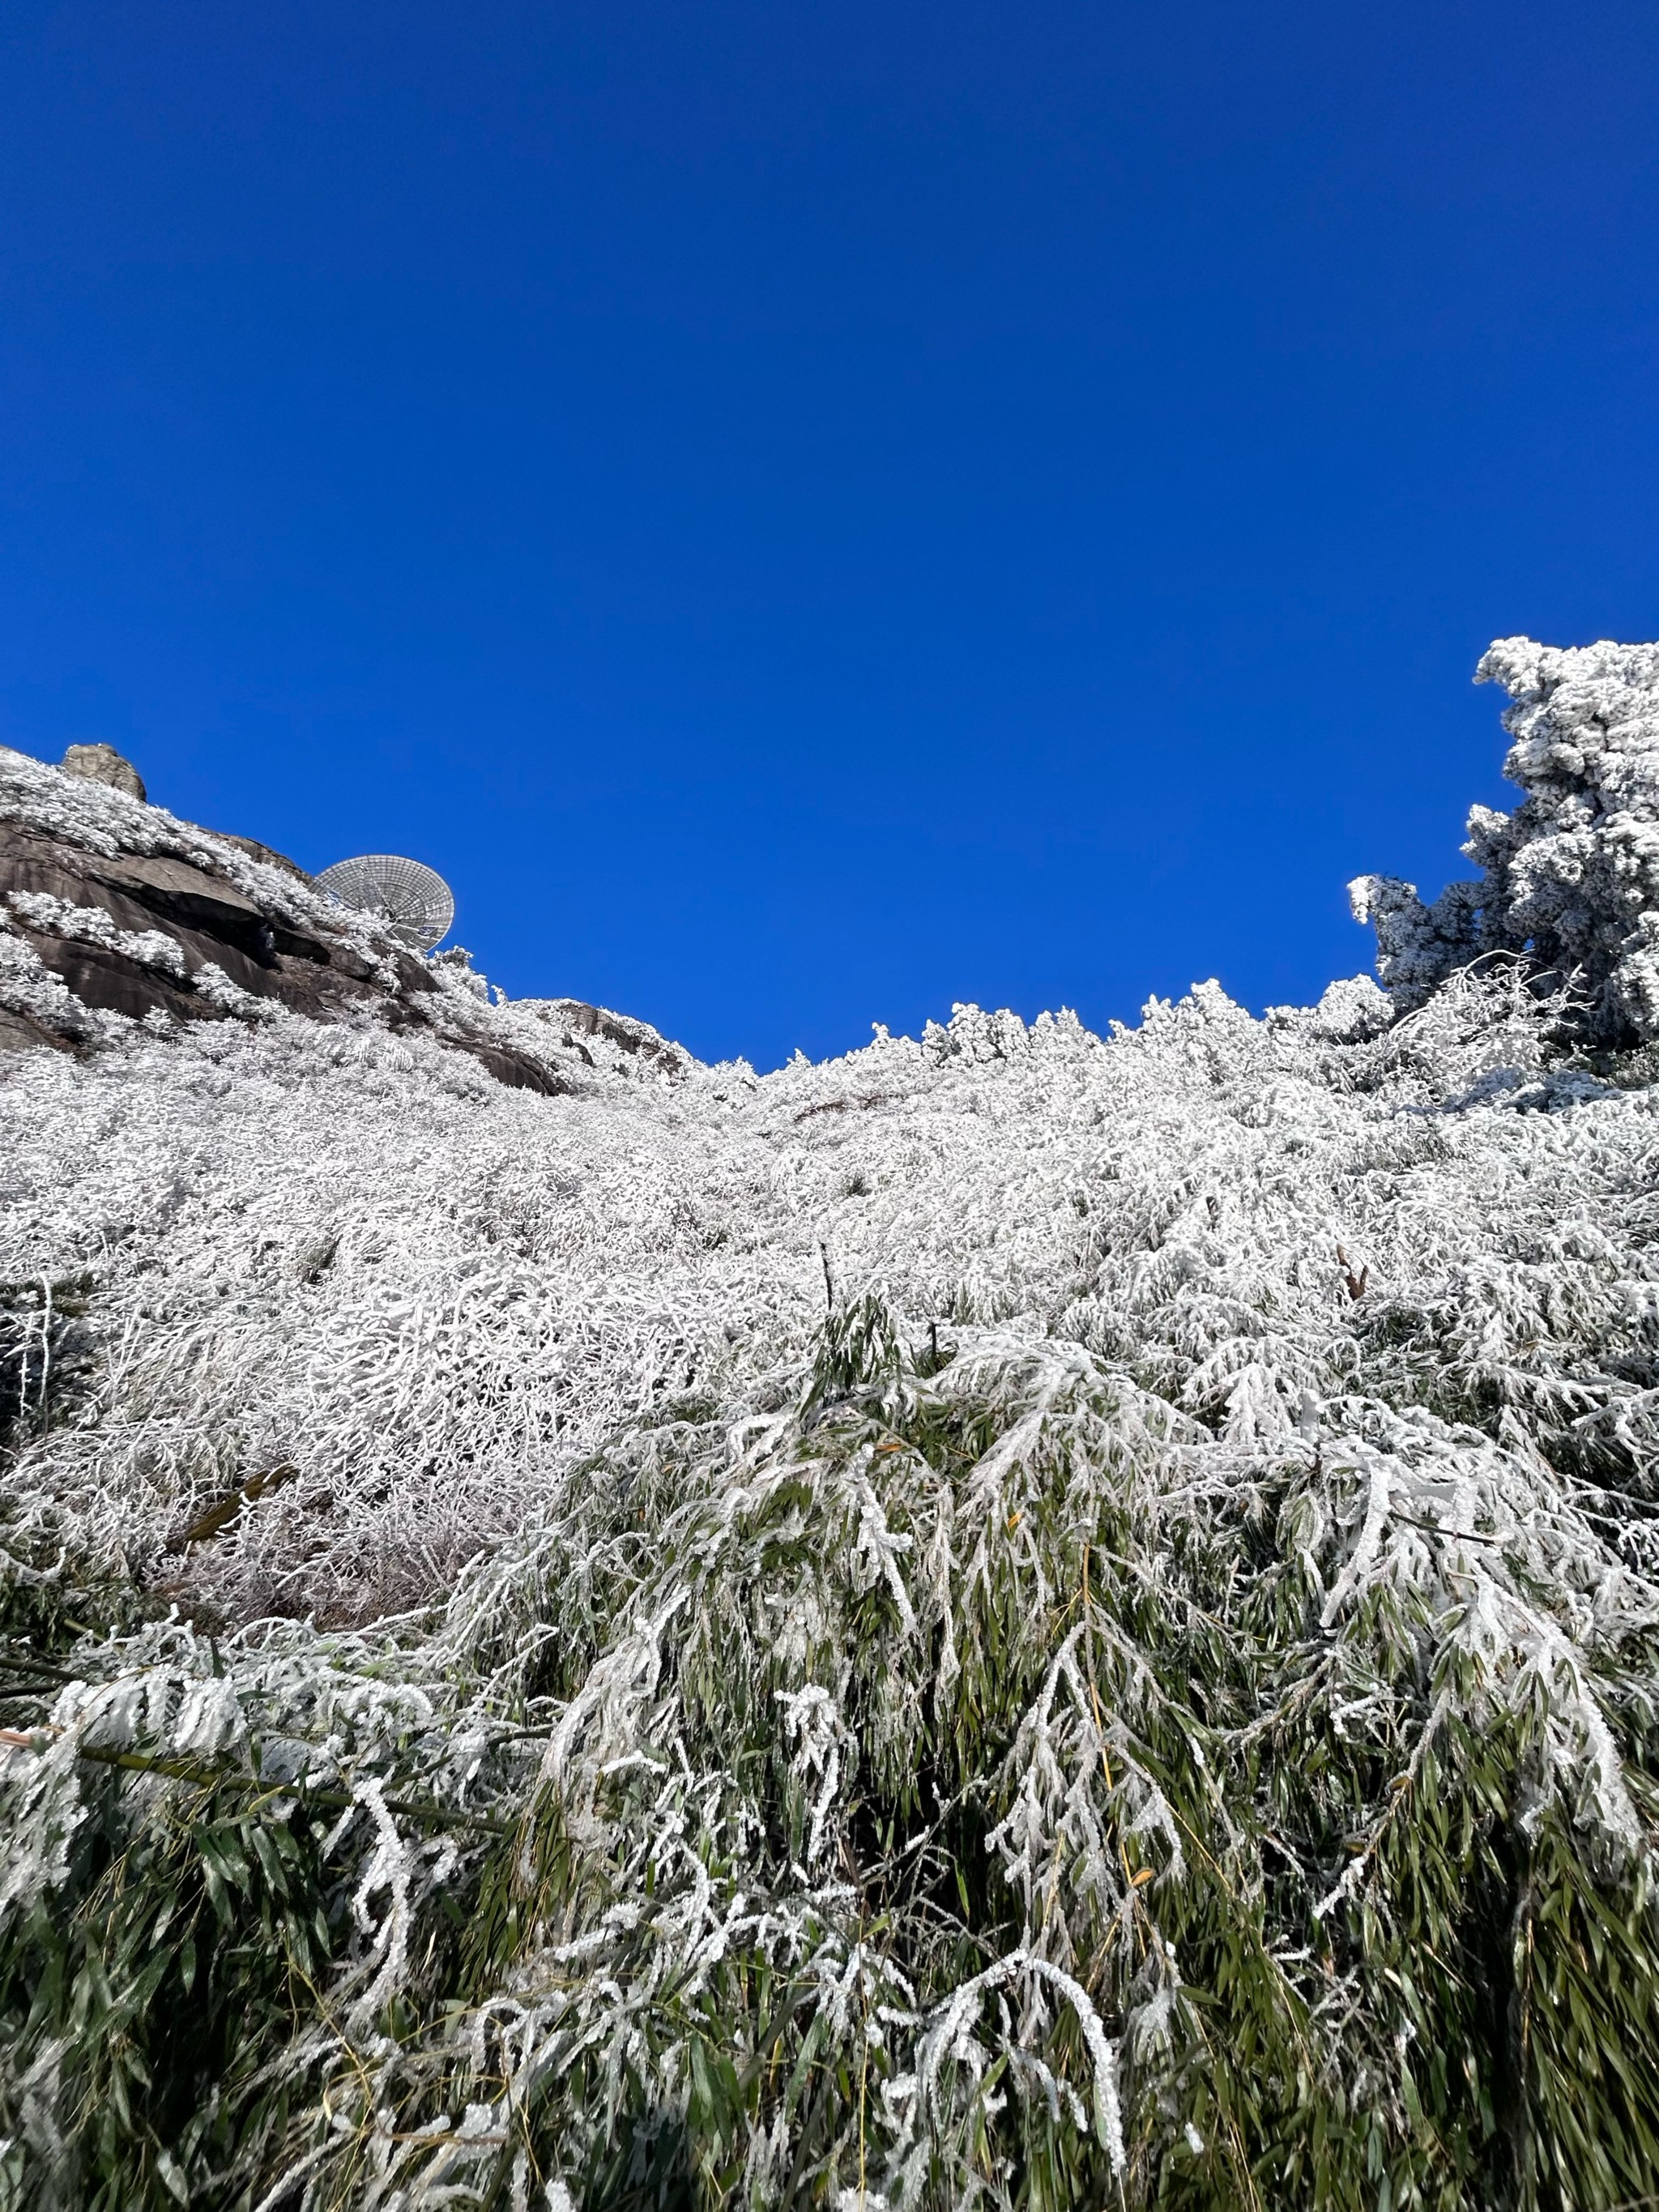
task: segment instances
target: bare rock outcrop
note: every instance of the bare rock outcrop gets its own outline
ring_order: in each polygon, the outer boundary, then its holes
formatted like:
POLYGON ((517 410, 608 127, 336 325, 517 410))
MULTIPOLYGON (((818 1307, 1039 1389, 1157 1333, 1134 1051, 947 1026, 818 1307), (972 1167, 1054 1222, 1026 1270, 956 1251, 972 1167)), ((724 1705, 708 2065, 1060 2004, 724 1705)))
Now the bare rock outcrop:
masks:
POLYGON ((287 857, 250 838, 208 830, 145 802, 138 774, 108 746, 76 746, 61 769, 0 747, 0 1055, 41 1048, 76 1053, 118 1041, 131 1027, 267 1018, 278 1007, 314 1022, 385 1029, 468 1055, 502 1085, 554 1095, 623 1080, 678 1084, 698 1067, 693 1057, 647 1024, 574 1000, 505 1001, 457 947, 429 959, 410 949, 376 916, 341 905, 287 857))
POLYGON ((592 1060, 582 1041, 599 1039, 670 1079, 684 1077, 697 1065, 690 1054, 645 1022, 574 1000, 563 999, 520 1002, 560 1033, 563 1042, 578 1048, 585 1060, 592 1060))
POLYGON ((45 1047, 73 1050, 101 1041, 100 1015, 134 1024, 258 1018, 260 1006, 274 1003, 317 1022, 370 1022, 394 1031, 420 1032, 477 1060, 501 1083, 553 1095, 574 1087, 555 1053, 542 1054, 502 1034, 488 1006, 441 975, 373 920, 328 900, 294 864, 250 841, 218 836, 150 806, 109 775, 72 766, 60 771, 0 747, 0 1051, 45 1047))
POLYGON ((112 746, 103 742, 73 744, 67 748, 62 765, 65 773, 105 784, 143 803, 147 797, 145 787, 135 767, 112 746))

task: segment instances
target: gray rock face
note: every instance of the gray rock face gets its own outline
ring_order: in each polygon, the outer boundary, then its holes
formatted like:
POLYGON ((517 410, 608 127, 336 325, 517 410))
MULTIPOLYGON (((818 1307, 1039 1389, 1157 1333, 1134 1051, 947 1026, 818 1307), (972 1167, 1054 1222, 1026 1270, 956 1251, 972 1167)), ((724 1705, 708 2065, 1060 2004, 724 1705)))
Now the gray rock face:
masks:
POLYGON ((568 998, 532 1002, 540 1016, 560 1025, 571 1042, 585 1036, 601 1036, 626 1051, 672 1075, 684 1075, 695 1065, 689 1052, 642 1021, 568 998))
MULTIPOLYGON (((95 909, 128 937, 158 931, 179 947, 183 973, 173 973, 84 936, 63 936, 25 905, 9 913, 8 925, 84 1006, 140 1020, 159 1008, 181 1022, 227 1018, 223 1008, 193 988, 192 979, 210 963, 240 990, 319 1021, 340 1020, 352 1006, 369 1006, 390 1029, 425 1030, 450 1048, 467 1053, 504 1085, 555 1094, 568 1087, 547 1064, 493 1039, 459 1032, 441 1020, 441 994, 426 962, 399 946, 384 946, 378 969, 356 945, 303 927, 276 909, 266 910, 227 879, 174 854, 95 852, 0 818, 0 902, 15 893, 46 896, 70 908, 95 909)), ((0 1021, 0 1050, 65 1043, 26 1016, 9 1010, 0 1021)))
POLYGON ((693 1058, 646 1024, 571 1000, 493 1004, 464 952, 434 962, 417 955, 371 915, 341 907, 286 858, 251 839, 201 830, 142 799, 138 778, 107 746, 74 747, 68 773, 0 745, 0 1082, 12 1054, 40 1049, 92 1054, 123 1039, 125 1023, 144 1024, 160 1036, 176 1025, 268 1019, 277 1005, 314 1023, 382 1030, 469 1057, 501 1085, 554 1097, 575 1091, 598 1095, 618 1079, 677 1082, 696 1071, 693 1058))
POLYGON ((264 865, 275 867, 301 882, 308 884, 313 879, 295 863, 285 855, 253 839, 224 831, 211 833, 264 865))
POLYGON ((146 789, 135 767, 107 743, 98 742, 69 745, 61 765, 66 773, 107 785, 139 801, 146 802, 146 789))

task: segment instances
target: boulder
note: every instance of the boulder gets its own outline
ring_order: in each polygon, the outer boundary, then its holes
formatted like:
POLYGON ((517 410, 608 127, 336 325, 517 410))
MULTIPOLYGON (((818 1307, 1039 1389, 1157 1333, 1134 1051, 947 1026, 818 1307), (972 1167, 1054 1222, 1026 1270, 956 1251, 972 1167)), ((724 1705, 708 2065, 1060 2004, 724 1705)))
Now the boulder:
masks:
POLYGON ((313 878, 285 855, 256 840, 231 833, 219 831, 209 833, 234 846, 254 860, 284 872, 301 882, 309 884, 313 878))
POLYGON ((106 742, 73 744, 67 748, 61 765, 65 773, 107 785, 139 801, 146 801, 145 786, 133 765, 106 742))
POLYGON ((527 1009, 562 1030, 567 1040, 573 1042, 582 1037, 600 1037, 672 1076, 684 1076, 695 1064, 690 1053, 644 1022, 580 1000, 560 999, 522 1002, 527 1009))

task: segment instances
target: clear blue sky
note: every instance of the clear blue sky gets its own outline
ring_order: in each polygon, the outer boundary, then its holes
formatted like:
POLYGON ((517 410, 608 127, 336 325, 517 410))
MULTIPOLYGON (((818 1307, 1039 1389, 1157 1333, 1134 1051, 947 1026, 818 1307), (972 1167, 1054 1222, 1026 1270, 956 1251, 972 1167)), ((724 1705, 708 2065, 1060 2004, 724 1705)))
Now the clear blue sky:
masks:
POLYGON ((1559 642, 1658 635, 1659 16, 1650 0, 1121 6, 1107 0, 12 0, 0 23, 0 738, 43 757, 99 737, 132 754, 162 804, 322 864, 356 849, 407 850, 453 881, 462 940, 509 991, 589 997, 652 1019, 707 1056, 836 1052, 971 999, 1024 1012, 1069 1002, 1095 1025, 1212 973, 1250 1005, 1310 995, 1370 958, 1342 888, 1362 868, 1446 880, 1471 800, 1503 801, 1498 696, 1468 684, 1486 641, 1522 629, 1559 642))

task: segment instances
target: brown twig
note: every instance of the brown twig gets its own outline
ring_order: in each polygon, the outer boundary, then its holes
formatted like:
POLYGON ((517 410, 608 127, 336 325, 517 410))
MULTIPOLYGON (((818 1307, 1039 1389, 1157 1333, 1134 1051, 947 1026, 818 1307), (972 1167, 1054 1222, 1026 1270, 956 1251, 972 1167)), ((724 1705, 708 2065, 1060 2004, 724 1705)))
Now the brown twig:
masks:
POLYGON ((1362 1298, 1368 1285, 1370 1271, 1368 1264, 1356 1274, 1344 1247, 1340 1243, 1336 1248, 1336 1256, 1343 1269, 1345 1280, 1351 1299, 1356 1303, 1362 1298))

